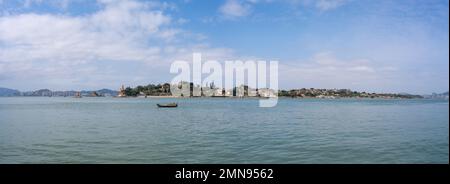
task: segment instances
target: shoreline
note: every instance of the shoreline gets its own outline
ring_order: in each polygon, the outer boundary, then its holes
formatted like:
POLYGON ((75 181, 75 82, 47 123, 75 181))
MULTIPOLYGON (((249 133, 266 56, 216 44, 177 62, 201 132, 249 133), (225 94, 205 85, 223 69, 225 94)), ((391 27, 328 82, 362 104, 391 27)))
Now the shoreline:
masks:
MULTIPOLYGON (((95 97, 91 96, 82 96, 82 98, 121 98, 126 99, 130 98, 147 99, 145 98, 154 99, 197 99, 195 98, 202 99, 216 99, 214 98, 221 99, 272 99, 269 97, 252 97, 247 96, 243 97, 233 96, 212 96, 208 97, 208 96, 191 97, 169 96, 128 96, 124 97, 112 96, 99 96, 95 97)), ((370 100, 412 100, 416 99, 429 100, 444 100, 448 101, 450 99, 430 98, 393 98, 373 97, 375 98, 367 97, 332 97, 334 98, 326 97, 295 97, 281 96, 276 97, 271 98, 285 99, 302 100, 302 99, 306 100, 313 99, 334 100, 345 99, 370 100)), ((0 98, 29 97, 58 98, 77 98, 73 96, 0 96, 0 98)))
POLYGON ((350 99, 376 99, 395 100, 402 99, 406 100, 417 99, 430 99, 428 98, 396 98, 376 97, 372 97, 374 98, 368 97, 331 97, 333 98, 327 97, 291 97, 287 96, 267 97, 246 96, 245 97, 233 96, 191 96, 187 97, 175 96, 136 96, 118 97, 114 97, 114 96, 111 98, 149 98, 158 99, 169 98, 190 99, 194 99, 198 98, 202 99, 206 98, 211 99, 209 98, 226 99, 269 99, 273 98, 288 99, 300 99, 298 100, 305 99, 320 99, 329 100, 350 99))

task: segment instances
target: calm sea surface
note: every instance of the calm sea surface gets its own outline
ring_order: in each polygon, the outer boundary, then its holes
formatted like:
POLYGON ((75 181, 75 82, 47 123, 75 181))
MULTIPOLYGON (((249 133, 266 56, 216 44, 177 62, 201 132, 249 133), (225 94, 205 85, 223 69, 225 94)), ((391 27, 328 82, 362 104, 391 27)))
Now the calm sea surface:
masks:
POLYGON ((427 100, 369 100, 347 99, 334 100, 302 99, 281 99, 275 108, 258 108, 258 99, 224 99, 198 98, 192 99, 94 98, 5 97, 0 99, 0 163, 449 163, 449 101, 427 100), (179 107, 172 109, 157 109, 156 103, 178 102, 179 107))

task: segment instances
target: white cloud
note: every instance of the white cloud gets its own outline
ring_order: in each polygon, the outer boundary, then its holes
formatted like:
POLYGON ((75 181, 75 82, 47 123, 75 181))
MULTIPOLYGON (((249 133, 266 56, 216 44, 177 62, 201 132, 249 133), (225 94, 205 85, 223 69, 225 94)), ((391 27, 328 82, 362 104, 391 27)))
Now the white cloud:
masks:
POLYGON ((317 63, 319 67, 326 68, 330 69, 330 68, 341 71, 359 72, 366 73, 375 73, 375 69, 372 65, 373 65, 371 61, 368 59, 355 59, 345 60, 339 59, 331 52, 323 52, 317 54, 312 58, 313 62, 317 63))
POLYGON ((162 68, 168 66, 175 58, 191 59, 185 55, 199 50, 216 55, 230 54, 225 50, 203 46, 199 47, 190 45, 177 47, 174 42, 179 43, 177 39, 183 39, 184 31, 174 27, 178 23, 163 11, 170 6, 151 2, 102 0, 98 2, 102 8, 98 11, 88 15, 78 16, 70 16, 58 14, 43 14, 29 13, 0 16, 0 66, 1 78, 8 76, 15 78, 7 84, 2 81, 3 85, 20 88, 34 82, 36 86, 64 89, 74 86, 79 88, 88 87, 109 87, 118 85, 122 83, 133 82, 137 84, 145 84, 158 77, 153 71, 163 72, 162 68), (171 54, 165 53, 163 48, 174 45, 171 54), (139 80, 134 76, 143 76, 139 80), (154 75, 148 75, 150 70, 154 75), (14 84, 13 80, 20 81, 14 84))
POLYGON ((308 59, 295 62, 288 62, 289 64, 285 62, 280 62, 279 75, 280 85, 289 88, 308 87, 319 88, 345 88, 362 91, 383 92, 397 92, 393 82, 391 79, 394 75, 397 75, 398 70, 390 66, 383 66, 369 59, 361 58, 342 58, 337 56, 332 52, 320 52, 308 59))
POLYGON ((324 11, 331 10, 343 5, 343 4, 347 3, 347 0, 317 0, 315 4, 316 8, 317 8, 322 11, 324 11))
POLYGON ((158 41, 172 38, 177 32, 173 29, 163 27, 169 24, 172 19, 159 11, 148 11, 136 2, 124 1, 120 3, 108 5, 102 10, 94 14, 84 17, 72 17, 59 15, 43 14, 25 14, 2 17, 0 19, 0 41, 5 47, 0 55, 0 60, 4 61, 43 60, 89 60, 93 59, 116 60, 126 59, 139 60, 155 53, 157 49, 145 46, 148 41, 158 41))
POLYGON ((236 0, 227 0, 219 9, 220 13, 227 18, 235 18, 247 16, 250 12, 250 6, 240 1, 236 0))
POLYGON ((61 8, 65 10, 70 5, 71 1, 72 0, 58 0, 60 1, 56 1, 56 5, 61 8))
POLYGON ((365 72, 374 73, 375 71, 372 67, 366 66, 356 66, 352 67, 349 67, 348 69, 349 71, 360 72, 365 72))
POLYGON ((349 0, 284 0, 284 2, 286 2, 292 5, 296 6, 311 7, 319 10, 320 11, 326 11, 335 9, 351 1, 349 0))
POLYGON ((275 0, 246 0, 247 2, 255 4, 258 3, 269 3, 277 1, 275 0))
POLYGON ((38 4, 42 3, 42 0, 26 0, 23 2, 23 6, 26 8, 28 8, 34 4, 38 4))
MULTIPOLYGON (((267 3, 280 3, 287 4, 290 6, 298 7, 300 6, 304 7, 313 8, 323 12, 335 9, 349 2, 351 0, 283 0, 279 1, 271 0, 226 0, 224 4, 220 8, 219 6, 219 11, 224 18, 229 19, 235 19, 241 17, 249 16, 252 12, 252 7, 258 4, 267 3)), ((206 22, 210 22, 211 18, 208 18, 206 22)))

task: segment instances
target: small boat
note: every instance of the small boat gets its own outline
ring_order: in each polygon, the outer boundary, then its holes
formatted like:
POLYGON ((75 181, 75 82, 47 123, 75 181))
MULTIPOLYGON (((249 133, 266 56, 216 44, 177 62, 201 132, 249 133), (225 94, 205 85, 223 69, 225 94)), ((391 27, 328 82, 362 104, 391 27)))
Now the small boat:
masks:
POLYGON ((157 104, 158 107, 163 108, 174 108, 178 106, 177 103, 169 103, 167 104, 157 104))

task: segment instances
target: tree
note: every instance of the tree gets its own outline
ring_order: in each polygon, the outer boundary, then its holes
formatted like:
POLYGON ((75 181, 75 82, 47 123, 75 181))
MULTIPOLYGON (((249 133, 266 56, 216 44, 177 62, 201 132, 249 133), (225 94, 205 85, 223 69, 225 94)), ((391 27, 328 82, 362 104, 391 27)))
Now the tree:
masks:
POLYGON ((134 88, 128 87, 126 89, 125 87, 125 92, 126 96, 137 96, 138 92, 139 93, 136 88, 132 89, 134 88))
POLYGON ((146 89, 144 87, 139 85, 139 86, 136 87, 136 89, 138 92, 142 92, 146 89))

